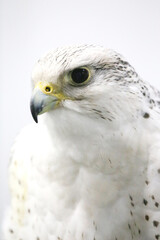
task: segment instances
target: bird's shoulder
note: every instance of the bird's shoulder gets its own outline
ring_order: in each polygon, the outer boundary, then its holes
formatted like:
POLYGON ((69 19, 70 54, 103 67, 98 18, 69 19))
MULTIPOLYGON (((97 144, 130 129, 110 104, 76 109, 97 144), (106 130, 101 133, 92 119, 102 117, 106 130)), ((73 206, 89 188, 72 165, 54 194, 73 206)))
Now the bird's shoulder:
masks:
POLYGON ((12 146, 10 154, 10 164, 13 160, 14 159, 26 158, 29 153, 32 146, 33 146, 34 138, 35 133, 36 129, 34 124, 30 124, 30 125, 25 126, 18 134, 15 139, 12 146))
POLYGON ((22 129, 19 133, 15 139, 10 152, 9 172, 9 183, 12 193, 14 192, 16 188, 15 187, 18 183, 20 178, 21 179, 26 179, 24 178, 28 175, 29 167, 31 161, 34 145, 35 140, 34 137, 36 135, 35 132, 36 131, 35 124, 30 124, 22 129))

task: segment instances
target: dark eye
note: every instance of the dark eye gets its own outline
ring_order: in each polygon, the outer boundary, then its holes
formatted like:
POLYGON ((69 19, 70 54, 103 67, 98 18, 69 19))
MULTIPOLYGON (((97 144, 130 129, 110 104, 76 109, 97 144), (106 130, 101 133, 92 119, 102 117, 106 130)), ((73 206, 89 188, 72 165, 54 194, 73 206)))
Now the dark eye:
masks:
POLYGON ((78 84, 82 84, 88 80, 90 76, 90 73, 88 69, 86 68, 77 68, 72 71, 70 77, 71 75, 71 78, 72 82, 78 84))

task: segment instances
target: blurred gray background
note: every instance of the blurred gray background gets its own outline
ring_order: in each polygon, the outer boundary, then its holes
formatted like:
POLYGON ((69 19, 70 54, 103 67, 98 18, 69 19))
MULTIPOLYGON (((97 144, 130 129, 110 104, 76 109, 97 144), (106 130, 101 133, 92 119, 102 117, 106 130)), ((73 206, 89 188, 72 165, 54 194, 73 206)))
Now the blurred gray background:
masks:
POLYGON ((58 46, 75 44, 80 43, 92 43, 102 45, 114 49, 123 54, 136 69, 140 76, 155 86, 160 89, 160 0, 154 0, 83 0, 79 1, 71 0, 13 0, 0 0, 0 64, 1 68, 0 73, 0 225, 2 224, 2 220, 5 209, 9 201, 9 196, 7 183, 8 179, 7 169, 9 161, 9 155, 10 149, 15 137, 22 127, 33 121, 30 112, 29 105, 31 90, 30 78, 32 67, 36 60, 48 51, 58 46))

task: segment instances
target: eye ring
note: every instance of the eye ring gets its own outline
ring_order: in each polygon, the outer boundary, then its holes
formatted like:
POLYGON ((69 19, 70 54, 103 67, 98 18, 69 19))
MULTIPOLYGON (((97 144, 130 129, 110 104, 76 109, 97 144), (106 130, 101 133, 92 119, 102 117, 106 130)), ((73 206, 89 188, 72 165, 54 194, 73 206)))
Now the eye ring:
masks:
POLYGON ((90 70, 86 67, 80 67, 73 69, 69 74, 70 83, 73 85, 78 86, 82 85, 86 83, 87 83, 91 76, 90 70))

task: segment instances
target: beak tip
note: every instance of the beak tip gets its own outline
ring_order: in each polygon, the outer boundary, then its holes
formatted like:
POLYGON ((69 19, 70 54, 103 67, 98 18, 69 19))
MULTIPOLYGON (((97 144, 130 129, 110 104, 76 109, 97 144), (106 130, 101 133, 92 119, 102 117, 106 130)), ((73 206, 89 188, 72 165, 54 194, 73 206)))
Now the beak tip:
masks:
POLYGON ((38 115, 36 110, 32 101, 31 100, 30 108, 32 116, 35 122, 38 123, 38 116, 37 118, 38 115))
POLYGON ((34 121, 37 123, 38 123, 38 119, 36 115, 34 118, 33 116, 34 121))
POLYGON ((42 89, 35 88, 32 95, 30 103, 30 110, 33 118, 36 123, 38 123, 38 115, 42 114, 50 110, 51 109, 53 109, 56 104, 58 100, 58 98, 53 96, 49 96, 45 94, 40 90, 42 89))

